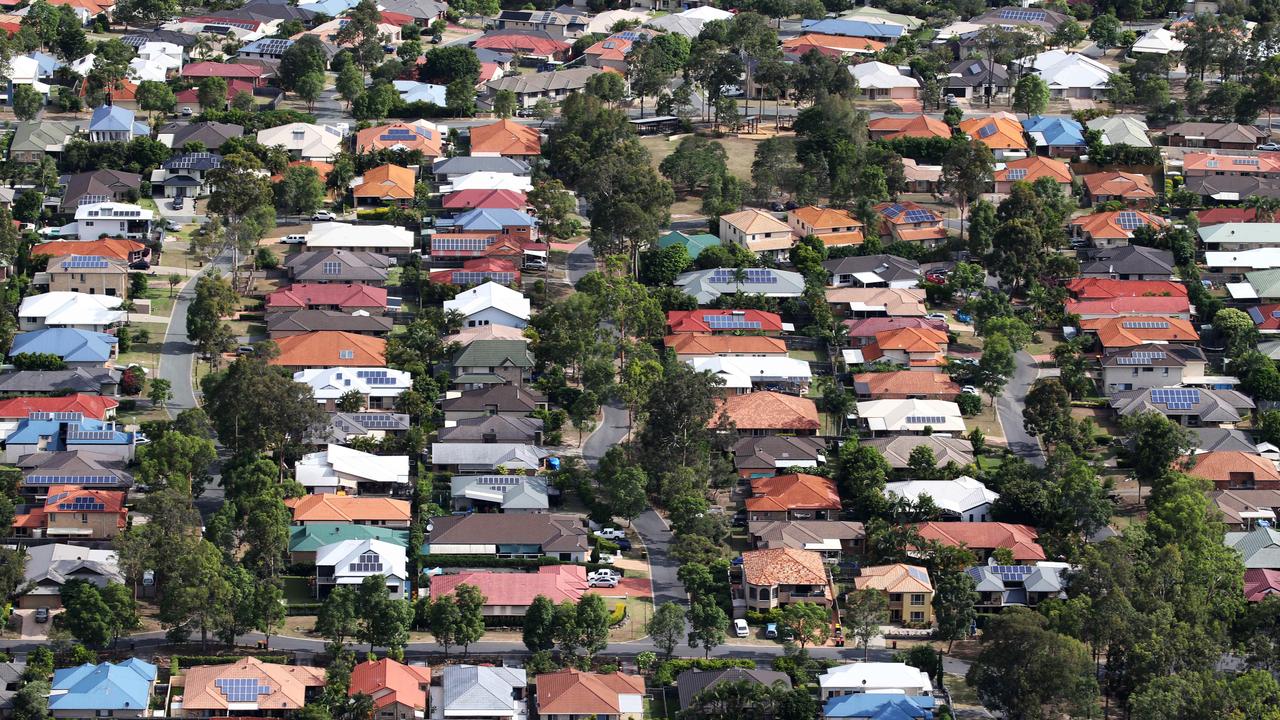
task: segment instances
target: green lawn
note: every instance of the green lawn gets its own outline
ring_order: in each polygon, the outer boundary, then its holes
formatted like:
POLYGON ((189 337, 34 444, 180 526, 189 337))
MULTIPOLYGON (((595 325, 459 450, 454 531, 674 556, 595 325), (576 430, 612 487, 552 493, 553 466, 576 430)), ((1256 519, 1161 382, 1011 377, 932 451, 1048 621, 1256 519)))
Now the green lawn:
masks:
POLYGON ((284 585, 283 589, 286 602, 291 603, 315 603, 314 595, 309 584, 309 578, 304 576, 283 576, 284 585))

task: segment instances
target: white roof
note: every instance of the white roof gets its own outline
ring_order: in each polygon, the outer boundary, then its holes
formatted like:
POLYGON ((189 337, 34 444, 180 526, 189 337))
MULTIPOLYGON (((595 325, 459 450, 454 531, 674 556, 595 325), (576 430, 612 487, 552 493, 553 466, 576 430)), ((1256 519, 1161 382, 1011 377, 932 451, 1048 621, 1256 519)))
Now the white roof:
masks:
POLYGON ((29 84, 35 82, 39 75, 39 69, 40 65, 39 61, 32 57, 20 55, 16 55, 10 58, 8 75, 13 82, 19 84, 29 84))
POLYGON ((876 61, 870 61, 850 67, 850 72, 857 81, 860 88, 865 89, 919 88, 920 84, 918 80, 902 74, 897 67, 876 61))
POLYGON ((456 310, 466 318, 487 309, 495 308, 523 320, 528 320, 530 316, 530 301, 517 291, 493 282, 489 282, 459 293, 453 299, 442 303, 445 311, 456 310))
POLYGON ((608 34, 613 26, 621 21, 634 21, 642 23, 649 19, 651 13, 624 9, 606 10, 592 17, 587 24, 586 32, 608 34))
POLYGON ((45 325, 56 326, 64 325, 69 326, 83 325, 104 326, 125 320, 128 314, 117 309, 124 303, 121 297, 74 292, 56 291, 24 298, 20 306, 18 314, 20 318, 40 319, 45 325))
POLYGON ((687 357, 685 361, 698 371, 708 371, 724 377, 727 387, 751 387, 753 383, 774 381, 807 382, 812 378, 809 363, 803 360, 787 357, 716 357, 687 357))
POLYGON ((172 43, 160 41, 149 41, 142 44, 137 51, 137 56, 147 58, 151 58, 161 56, 165 56, 176 61, 180 67, 184 51, 182 46, 172 43))
POLYGON ((295 468, 296 479, 305 487, 353 487, 359 481, 407 485, 409 481, 409 456, 391 456, 375 455, 336 444, 329 444, 325 450, 304 455, 298 462, 295 468))
POLYGON ((1250 283, 1246 282, 1240 283, 1226 283, 1225 287, 1232 298, 1242 300, 1257 300, 1259 297, 1256 291, 1250 283))
POLYGON ((69 66, 72 71, 82 76, 87 76, 93 69, 96 62, 96 55, 92 53, 70 62, 69 66))
POLYGON ((935 37, 934 42, 944 41, 956 37, 974 34, 983 30, 986 26, 966 21, 957 21, 940 29, 935 37))
POLYGON ((1032 64, 1042 79, 1053 89, 1089 88, 1094 89, 1106 88, 1113 70, 1093 59, 1078 53, 1067 53, 1060 50, 1052 50, 1035 56, 1032 64))
POLYGON ((853 688, 861 691, 886 690, 898 690, 909 695, 923 695, 932 692, 932 684, 927 673, 904 663, 864 662, 857 662, 832 668, 819 677, 820 686, 823 690, 853 688))
POLYGON ((308 249, 336 247, 341 248, 397 248, 412 249, 416 246, 412 231, 401 227, 390 225, 354 225, 336 222, 315 223, 307 235, 306 244, 308 249))
POLYGON ((1173 52, 1180 52, 1186 48, 1186 43, 1178 39, 1173 31, 1163 28, 1157 28, 1147 32, 1133 44, 1129 52, 1136 53, 1167 54, 1173 52))
POLYGON ((455 177, 450 184, 439 186, 440 193, 447 193, 473 189, 494 190, 510 190, 520 192, 526 192, 532 189, 532 181, 530 177, 512 174, 487 171, 478 171, 455 177))
POLYGON ((1099 117, 1088 121, 1087 128, 1102 132, 1102 144, 1107 145, 1129 145, 1135 147, 1152 147, 1152 143, 1148 134, 1148 127, 1144 121, 1132 116, 1118 116, 1099 117))
POLYGON ((292 123, 259 131, 256 138, 259 143, 267 147, 280 146, 291 152, 298 152, 303 159, 329 159, 335 156, 341 147, 343 136, 342 131, 333 126, 302 123, 292 123))
POLYGON ((365 577, 378 574, 402 580, 407 578, 407 553, 405 547, 382 540, 374 539, 361 539, 357 540, 346 540, 322 546, 316 550, 316 565, 333 567, 334 578, 356 578, 357 582, 365 577), (376 565, 359 563, 360 558, 367 553, 375 553, 382 567, 378 570, 376 565))
POLYGON ((1201 241, 1206 245, 1215 245, 1227 243, 1233 243, 1253 245, 1280 245, 1280 223, 1236 223, 1232 222, 1203 227, 1199 231, 1201 241))
POLYGON ((958 514, 963 514, 970 509, 994 503, 1000 496, 996 493, 989 490, 979 481, 966 475, 953 480, 945 481, 911 481, 887 483, 884 491, 887 498, 894 495, 914 501, 925 495, 929 496, 939 508, 958 514))
POLYGON ((1280 248, 1256 248, 1242 251, 1210 251, 1205 253, 1206 265, 1210 268, 1245 267, 1255 270, 1262 270, 1276 268, 1280 268, 1280 248))
POLYGON ((689 9, 679 13, 680 16, 704 21, 723 20, 734 18, 734 14, 708 5, 703 6, 689 9))
POLYGON ((155 213, 151 210, 142 208, 138 205, 114 202, 95 203, 78 205, 75 216, 76 221, 107 219, 152 220, 155 213))
POLYGON ((386 368, 374 370, 344 367, 316 368, 304 370, 294 373, 293 381, 308 384, 317 400, 339 399, 345 393, 355 390, 364 395, 376 397, 395 397, 412 387, 413 379, 410 372, 386 368), (374 384, 370 384, 371 373, 377 374, 374 384))
POLYGON ((966 428, 957 404, 949 401, 916 399, 885 399, 857 403, 857 416, 866 420, 870 429, 884 431, 921 431, 928 427, 937 432, 963 432, 966 428))

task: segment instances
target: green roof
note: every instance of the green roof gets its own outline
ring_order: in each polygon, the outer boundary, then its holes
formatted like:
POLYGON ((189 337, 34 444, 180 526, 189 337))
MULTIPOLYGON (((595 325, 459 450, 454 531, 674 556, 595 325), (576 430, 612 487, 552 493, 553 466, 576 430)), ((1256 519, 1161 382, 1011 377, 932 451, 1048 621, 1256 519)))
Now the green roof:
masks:
POLYGON ((691 259, 696 259, 701 252, 709 247, 721 244, 720 240, 717 236, 705 233, 692 235, 687 235, 678 231, 673 231, 659 238, 658 244, 660 248, 666 248, 678 244, 684 245, 691 259))
POLYGON ((290 526, 289 552, 313 552, 326 545, 347 540, 377 539, 402 546, 407 548, 409 530, 336 522, 320 522, 299 526, 290 526))
POLYGON ((511 366, 531 369, 534 363, 526 342, 522 340, 491 339, 474 341, 462 350, 454 359, 454 367, 494 367, 511 366))
POLYGON ((1246 272, 1245 277, 1260 299, 1269 299, 1280 298, 1280 269, 1246 272))

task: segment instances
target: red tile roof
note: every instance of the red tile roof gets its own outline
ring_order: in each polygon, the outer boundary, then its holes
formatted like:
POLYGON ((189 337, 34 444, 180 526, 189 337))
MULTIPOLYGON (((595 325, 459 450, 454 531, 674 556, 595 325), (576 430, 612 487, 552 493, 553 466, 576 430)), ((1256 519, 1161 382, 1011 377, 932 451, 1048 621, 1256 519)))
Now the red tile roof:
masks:
POLYGON ((916 526, 922 539, 938 541, 954 547, 964 546, 976 550, 990 551, 996 548, 1006 548, 1012 551, 1015 560, 1021 563, 1038 561, 1046 559, 1043 548, 1036 542, 1038 535, 1034 529, 1026 525, 992 522, 927 522, 916 526))
POLYGON ((1267 304, 1259 305, 1249 311, 1252 316, 1256 310, 1255 325, 1259 331, 1280 331, 1280 303, 1267 304), (1261 318, 1261 322, 1257 322, 1257 318, 1261 318))
POLYGON ((615 672, 607 674, 582 672, 575 669, 565 669, 554 672, 541 674, 536 677, 536 684, 539 715, 631 717, 641 714, 638 708, 624 707, 619 695, 644 696, 646 683, 642 677, 615 672))
POLYGON ((1135 210, 1126 211, 1104 211, 1076 218, 1068 224, 1073 227, 1080 227, 1082 232, 1095 239, 1116 239, 1129 238, 1133 237, 1133 231, 1121 226, 1119 219, 1121 212, 1132 212, 1149 227, 1154 229, 1162 227, 1166 222, 1158 216, 1135 210))
POLYGON ((31 412, 77 412, 94 419, 105 419, 108 411, 117 408, 120 403, 115 399, 96 395, 82 394, 75 394, 61 397, 22 397, 0 400, 0 419, 26 419, 31 412))
POLYGON ((950 380, 949 376, 941 373, 905 370, 901 371, 878 373, 862 373, 853 376, 855 383, 865 383, 868 387, 868 393, 873 399, 889 395, 919 395, 953 397, 960 393, 960 385, 950 380))
POLYGON ((1275 462, 1255 453, 1240 451, 1213 451, 1198 454, 1192 457, 1190 466, 1186 471, 1188 475, 1216 482, 1228 481, 1232 475, 1250 475, 1254 481, 1280 481, 1280 472, 1277 468, 1275 462))
POLYGON ((128 260, 131 253, 135 253, 143 250, 147 247, 139 242, 122 238, 106 238, 97 240, 62 240, 40 243, 31 249, 31 256, 46 255, 58 257, 71 255, 96 256, 119 260, 128 260))
POLYGON ((429 688, 432 676, 430 667, 406 665, 389 658, 376 661, 365 661, 355 666, 350 679, 349 695, 364 694, 373 698, 373 708, 377 710, 396 704, 423 711, 427 709, 429 688))
POLYGON ((713 328, 704 319, 711 316, 733 316, 744 321, 760 323, 759 332, 778 332, 782 330, 782 323, 779 314, 759 310, 707 309, 684 311, 668 311, 667 316, 667 325, 670 333, 704 333, 713 332, 713 328))
POLYGON ((890 140, 901 137, 922 138, 929 138, 934 137, 948 139, 952 136, 950 128, 944 121, 923 114, 906 117, 887 116, 871 120, 868 124, 869 130, 874 133, 884 133, 883 138, 890 140))
POLYGON ((1188 291, 1182 283, 1168 280, 1119 280, 1107 278, 1076 278, 1067 283, 1067 289, 1075 297, 1081 299, 1100 299, 1124 297, 1187 297, 1188 291))
POLYGON ((1043 157, 1039 155, 1007 162, 1004 168, 994 172, 993 179, 997 182, 1008 182, 1020 180, 1032 182, 1042 177, 1049 177, 1061 184, 1071 184, 1072 176, 1069 166, 1064 161, 1043 157), (1020 170, 1022 173, 1014 174, 1014 170, 1020 170))
POLYGON ((446 209, 470 209, 474 208, 493 209, 523 209, 527 204, 527 198, 525 193, 509 190, 472 189, 453 192, 443 196, 442 206, 446 209))
POLYGON ((906 316, 896 316, 892 317, 878 317, 847 319, 842 322, 849 330, 849 337, 866 338, 875 336, 879 333, 889 330, 901 328, 931 328, 945 332, 947 328, 946 322, 922 317, 906 316))
POLYGON ((1238 222, 1253 222, 1257 220, 1256 210, 1251 208, 1220 207, 1197 211, 1196 216, 1200 226, 1204 227, 1219 224, 1238 222))
POLYGON ((1067 300, 1065 306, 1067 314, 1102 316, 1184 314, 1190 313, 1190 303, 1186 297, 1143 296, 1141 297, 1121 297, 1105 299, 1079 300, 1067 300))
POLYGON ((267 70, 263 66, 251 64, 231 63, 199 62, 183 66, 181 76, 198 78, 211 77, 238 78, 250 78, 255 80, 266 74, 267 70))
POLYGON ((361 177, 362 182, 351 189, 354 197, 381 200, 407 200, 415 197, 415 172, 411 169, 391 164, 368 169, 361 177))
POLYGON ((1246 570, 1244 577, 1244 592, 1247 602, 1261 602, 1269 596, 1280 593, 1280 570, 1274 569, 1255 568, 1246 570))
POLYGON ((478 587, 487 599, 487 605, 526 607, 539 595, 547 597, 557 604, 563 601, 577 602, 588 589, 585 569, 579 565, 541 566, 536 573, 486 571, 478 570, 437 576, 432 579, 430 591, 433 599, 437 599, 453 592, 459 584, 468 584, 478 587))
POLYGON ((821 426, 815 403, 810 399, 768 391, 763 391, 740 395, 733 395, 720 402, 718 411, 710 422, 714 426, 725 420, 732 422, 738 430, 818 430, 821 426))
POLYGON ((1135 173, 1115 172, 1099 172, 1085 175, 1082 179, 1090 195, 1119 196, 1128 199, 1150 199, 1156 196, 1150 180, 1147 176, 1135 173))
POLYGON ((710 356, 722 354, 755 356, 762 355, 787 355, 786 342, 779 338, 761 335, 715 335, 695 333, 683 333, 664 337, 664 345, 674 350, 677 355, 710 356))
POLYGON ((745 500, 746 510, 762 512, 783 512, 791 510, 840 510, 841 502, 834 483, 831 479, 807 474, 792 474, 753 479, 751 483, 753 496, 745 500))
POLYGON ((387 289, 360 284, 326 284, 296 283, 288 287, 269 293, 266 297, 267 310, 304 308, 314 306, 336 306, 341 308, 386 310, 387 302, 387 289))
POLYGON ((744 580, 752 585, 761 586, 801 585, 820 586, 824 589, 824 593, 829 597, 830 589, 826 568, 821 555, 811 550, 788 548, 772 548, 742 552, 744 580))
POLYGON ((74 504, 74 512, 116 515, 116 527, 122 529, 126 526, 128 513, 124 506, 126 494, 124 491, 88 489, 75 485, 52 485, 47 488, 48 495, 43 506, 31 507, 27 513, 16 515, 13 522, 15 528, 37 529, 47 527, 49 513, 70 512, 74 504), (100 505, 101 509, 95 509, 93 504, 100 505))
POLYGON ((514 281, 519 284, 521 275, 514 262, 509 259, 492 257, 465 259, 461 268, 452 268, 431 272, 429 276, 430 281, 434 283, 455 284, 452 275, 456 272, 514 273, 514 281))
POLYGON ((570 44, 555 40, 551 38, 525 34, 508 32, 497 34, 486 34, 474 42, 473 47, 498 51, 517 51, 522 53, 542 56, 563 53, 570 49, 570 44))

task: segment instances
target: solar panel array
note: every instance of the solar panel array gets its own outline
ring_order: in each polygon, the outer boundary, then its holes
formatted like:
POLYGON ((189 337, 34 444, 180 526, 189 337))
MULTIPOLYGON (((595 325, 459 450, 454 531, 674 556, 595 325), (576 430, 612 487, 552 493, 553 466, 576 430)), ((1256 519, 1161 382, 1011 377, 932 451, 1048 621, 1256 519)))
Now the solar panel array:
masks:
POLYGON ((60 263, 63 269, 100 269, 109 267, 109 263, 106 259, 99 256, 78 256, 74 255, 60 263))
POLYGON ((251 48, 248 49, 252 52, 257 52, 263 54, 281 54, 295 42, 289 39, 271 38, 264 38, 253 43, 251 48))
POLYGON ((259 695, 267 695, 272 693, 272 688, 261 684, 257 678, 215 678, 215 685, 229 702, 257 702, 259 695))
POLYGON ((1026 168, 1010 168, 1006 175, 1007 180, 1012 181, 1024 180, 1028 172, 1026 168))
POLYGON ((114 439, 116 435, 115 431, 107 430, 85 430, 77 428, 71 428, 67 434, 67 441, 108 441, 114 439))
POLYGON ((707 315, 702 318, 708 327, 714 330, 761 329, 762 325, 760 321, 754 320, 748 320, 738 316, 718 315, 707 315))
POLYGON ((394 385, 398 382, 396 378, 388 376, 388 371, 384 370, 370 370, 368 371, 357 371, 357 377, 363 379, 369 385, 394 385))
POLYGON ((100 512, 105 510, 105 504, 92 497, 78 497, 70 502, 63 502, 56 507, 59 511, 82 512, 91 512, 96 511, 100 512))
POLYGON ((1146 321, 1138 321, 1131 320, 1122 322, 1122 327, 1126 329, 1167 329, 1171 325, 1166 321, 1158 321, 1154 320, 1146 321))
POLYGON ((945 423, 946 419, 944 416, 908 416, 905 421, 909 424, 924 424, 928 425, 945 423))
POLYGON ((615 37, 633 42, 644 38, 644 34, 636 31, 622 31, 613 35, 615 37))
POLYGON ((28 414, 29 420, 78 422, 83 420, 83 413, 71 411, 61 412, 33 411, 28 414))
MULTIPOLYGON (((764 268, 746 268, 743 281, 749 284, 775 284, 779 281, 777 277, 771 270, 764 268)), ((737 270, 721 268, 714 271, 710 279, 713 283, 737 283, 737 270)))
POLYGON ((213 168, 220 167, 221 161, 221 156, 207 152, 194 152, 182 155, 165 162, 165 169, 188 169, 213 168))
POLYGON ((995 565, 987 567, 989 571, 1001 578, 1002 581, 1009 582, 1023 582, 1028 577, 1035 572, 1035 568, 1030 566, 1014 565, 995 565))
POLYGON ((349 568, 350 572, 365 573, 375 573, 383 571, 383 564, 379 555, 374 552, 366 552, 361 555, 358 560, 349 564, 349 568))
POLYGON ((907 222, 911 223, 932 222, 935 218, 932 212, 927 210, 918 209, 916 210, 909 210, 906 215, 907 222))
POLYGON ((431 243, 432 251, 462 251, 483 252, 490 244, 488 239, 482 238, 433 238, 431 243))
POLYGON ((1005 9, 1000 12, 999 17, 1003 19, 1026 21, 1040 21, 1044 20, 1046 16, 1044 11, 1023 9, 1005 9))
POLYGON ((985 138, 989 137, 997 132, 997 128, 994 123, 990 123, 985 125, 979 129, 978 134, 980 138, 985 138))
POLYGON ((881 211, 885 216, 892 218, 898 217, 906 208, 900 204, 893 204, 888 206, 881 211))
POLYGON ((1122 229, 1131 231, 1146 225, 1146 221, 1137 212, 1129 211, 1121 211, 1117 217, 1117 223, 1122 229))
POLYGON ((968 66, 967 73, 971 75, 977 74, 983 71, 983 64, 976 62, 968 66))
POLYGON ((1144 365, 1156 360, 1163 360, 1166 356, 1165 352, 1155 351, 1139 351, 1126 356, 1117 358, 1118 365, 1144 365))
POLYGON ((410 128, 400 127, 394 127, 388 129, 385 133, 378 137, 379 140, 385 142, 413 142, 417 140, 422 133, 416 131, 410 128))
POLYGON ((367 429, 387 429, 397 427, 400 425, 394 415, 383 413, 361 413, 352 416, 358 424, 367 429))
POLYGON ((1152 402, 1165 405, 1171 410, 1179 409, 1184 410, 1190 410, 1202 400, 1200 390, 1191 388, 1158 388, 1151 390, 1152 402))
POLYGON ((97 485, 116 485, 120 483, 119 479, 114 476, 108 475, 76 476, 62 475, 30 475, 24 478, 24 484, 30 486, 49 486, 65 484, 86 486, 97 485))
POLYGON ((1244 166, 1251 166, 1256 167, 1260 166, 1260 162, 1258 158, 1234 158, 1232 164, 1244 166))
POLYGON ((512 284, 515 280, 515 272, 469 271, 454 271, 451 275, 452 285, 475 285, 490 281, 502 284, 512 284))

